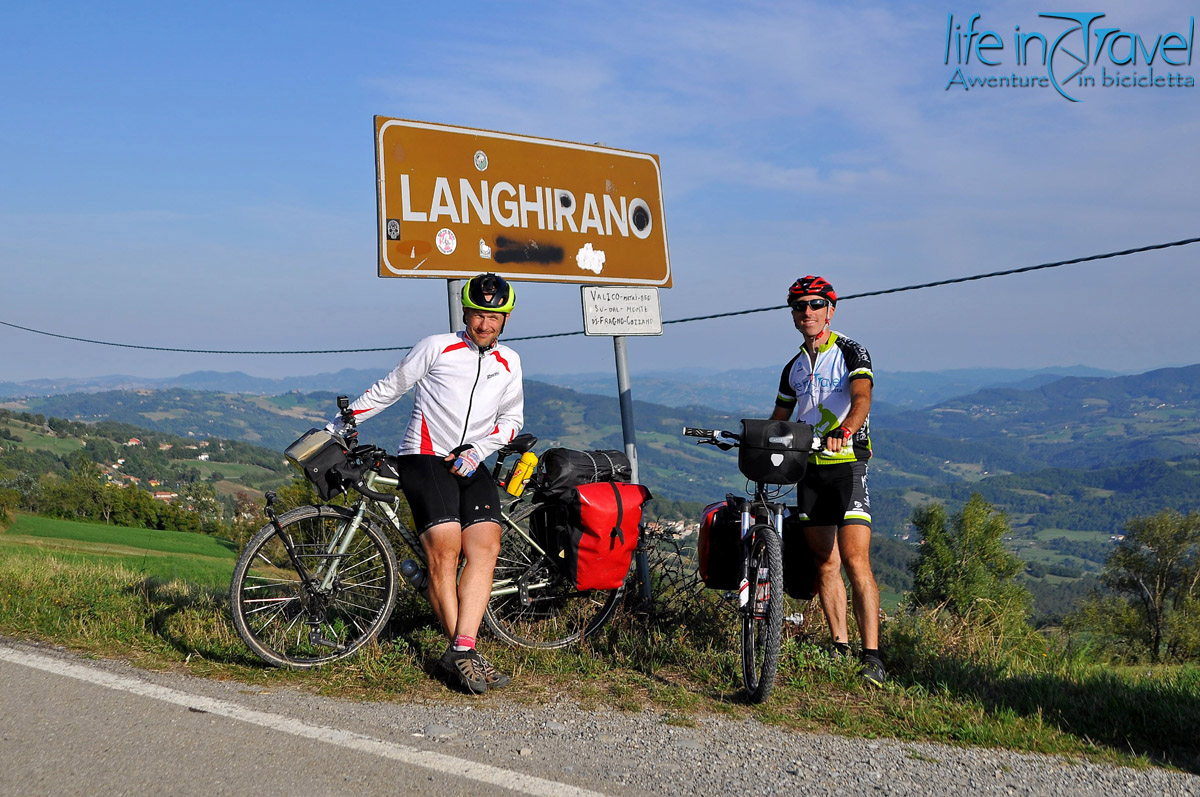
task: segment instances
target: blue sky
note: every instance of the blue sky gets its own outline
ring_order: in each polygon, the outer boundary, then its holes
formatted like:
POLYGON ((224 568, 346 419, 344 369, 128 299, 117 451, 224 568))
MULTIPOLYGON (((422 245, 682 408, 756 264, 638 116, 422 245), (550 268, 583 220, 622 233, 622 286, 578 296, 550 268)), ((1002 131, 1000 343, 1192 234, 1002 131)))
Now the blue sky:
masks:
MULTIPOLYGON (((1200 236, 1200 88, 1090 88, 1071 103, 1050 89, 946 89, 955 67, 944 64, 947 14, 1010 40, 1016 27, 1054 39, 1069 23, 1037 17, 1059 7, 1027 3, 628 3, 284 4, 8 3, 0 13, 0 321, 82 337, 145 345, 214 349, 313 349, 400 346, 447 327, 444 281, 377 278, 373 115, 462 125, 656 153, 661 161, 674 287, 661 292, 664 319, 781 304, 789 282, 806 273, 822 273, 845 295, 1200 236)), ((1200 362, 1198 245, 1089 264, 841 304, 834 327, 868 346, 879 371, 1086 365, 1128 371, 1200 362)), ((286 356, 164 354, 66 342, 0 326, 0 381, 114 374, 161 376, 208 369, 277 376, 393 365, 400 353, 286 356)), ((784 363, 800 342, 785 311, 667 327, 663 337, 629 339, 633 370, 687 367, 736 368, 784 363)), ((577 287, 524 284, 508 334, 531 335, 582 329, 577 287)), ((613 367, 610 340, 578 337, 516 344, 530 373, 597 371, 613 367)), ((1191 2, 1111 2, 1092 8, 1107 15, 1096 24, 1154 38, 1175 31, 1190 37, 1191 2)), ((1013 67, 1008 43, 1004 67, 964 66, 973 75, 1034 74, 1033 67, 1013 67)), ((1200 66, 1166 67, 1159 58, 1155 69, 1200 78, 1200 66)))

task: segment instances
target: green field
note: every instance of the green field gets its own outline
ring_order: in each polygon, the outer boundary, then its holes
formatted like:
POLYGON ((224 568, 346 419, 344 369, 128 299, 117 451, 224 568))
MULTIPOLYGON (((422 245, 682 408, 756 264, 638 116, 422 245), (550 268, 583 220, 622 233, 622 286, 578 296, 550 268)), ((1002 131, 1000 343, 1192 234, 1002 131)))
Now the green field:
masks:
MULTIPOLYGON (((19 438, 21 447, 33 450, 45 450, 57 456, 69 456, 83 447, 81 441, 73 438, 62 438, 33 431, 26 424, 15 421, 10 421, 3 424, 5 428, 19 438)), ((0 441, 0 445, 4 445, 4 441, 0 441)))
POLYGON ((1047 541, 1062 537, 1075 541, 1108 542, 1111 536, 1109 532, 1050 528, 1040 530, 1035 534, 1038 540, 1047 541))
POLYGON ((21 556, 52 557, 72 562, 92 562, 118 564, 135 573, 161 581, 180 580, 207 587, 228 586, 238 552, 235 545, 229 541, 195 533, 131 528, 22 515, 0 537, 0 556, 21 556))
POLYGON ((173 460, 176 464, 195 467, 199 470, 203 479, 209 479, 214 472, 221 474, 224 479, 244 483, 248 485, 260 485, 269 483, 275 486, 289 482, 292 477, 292 472, 281 474, 274 473, 262 467, 253 464, 243 463, 188 460, 173 460))

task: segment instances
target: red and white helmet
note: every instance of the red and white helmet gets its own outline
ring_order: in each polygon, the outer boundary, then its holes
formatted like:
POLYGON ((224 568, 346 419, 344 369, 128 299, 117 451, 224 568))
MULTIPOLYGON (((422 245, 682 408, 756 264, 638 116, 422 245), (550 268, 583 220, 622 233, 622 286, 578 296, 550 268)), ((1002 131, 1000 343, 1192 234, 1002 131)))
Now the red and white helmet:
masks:
POLYGON ((808 275, 796 280, 789 289, 787 304, 792 307, 794 302, 803 296, 818 296, 829 300, 830 304, 836 306, 837 295, 830 283, 820 276, 808 275))

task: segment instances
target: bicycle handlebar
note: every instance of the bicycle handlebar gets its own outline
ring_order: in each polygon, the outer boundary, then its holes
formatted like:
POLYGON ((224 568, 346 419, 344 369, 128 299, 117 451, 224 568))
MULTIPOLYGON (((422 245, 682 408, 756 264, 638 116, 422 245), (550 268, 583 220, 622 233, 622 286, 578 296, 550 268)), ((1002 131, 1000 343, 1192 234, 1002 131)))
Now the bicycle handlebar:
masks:
POLYGON ((353 484, 354 489, 366 496, 373 499, 393 506, 397 500, 397 496, 393 494, 389 494, 376 491, 366 486, 365 479, 360 477, 353 484))
POLYGON ((740 441, 740 435, 732 432, 720 430, 715 430, 687 427, 683 427, 683 435, 688 436, 706 438, 721 438, 730 439, 734 441, 740 441))
MULTIPOLYGON (((725 450, 739 446, 741 441, 740 435, 732 432, 721 430, 713 430, 689 427, 684 426, 682 434, 686 436, 703 438, 698 443, 706 443, 716 445, 725 450)), ((818 435, 814 435, 811 442, 810 451, 821 451, 824 446, 824 439, 818 435)))

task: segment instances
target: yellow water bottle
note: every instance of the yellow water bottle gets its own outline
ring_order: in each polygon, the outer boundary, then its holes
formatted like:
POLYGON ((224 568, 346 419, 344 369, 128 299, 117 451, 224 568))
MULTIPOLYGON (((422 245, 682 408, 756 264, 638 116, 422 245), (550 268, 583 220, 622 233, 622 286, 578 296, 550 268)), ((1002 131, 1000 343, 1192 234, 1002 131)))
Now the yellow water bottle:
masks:
POLYGON ((513 496, 520 496, 538 464, 538 458, 533 452, 525 452, 514 465, 507 482, 506 491, 513 496))

